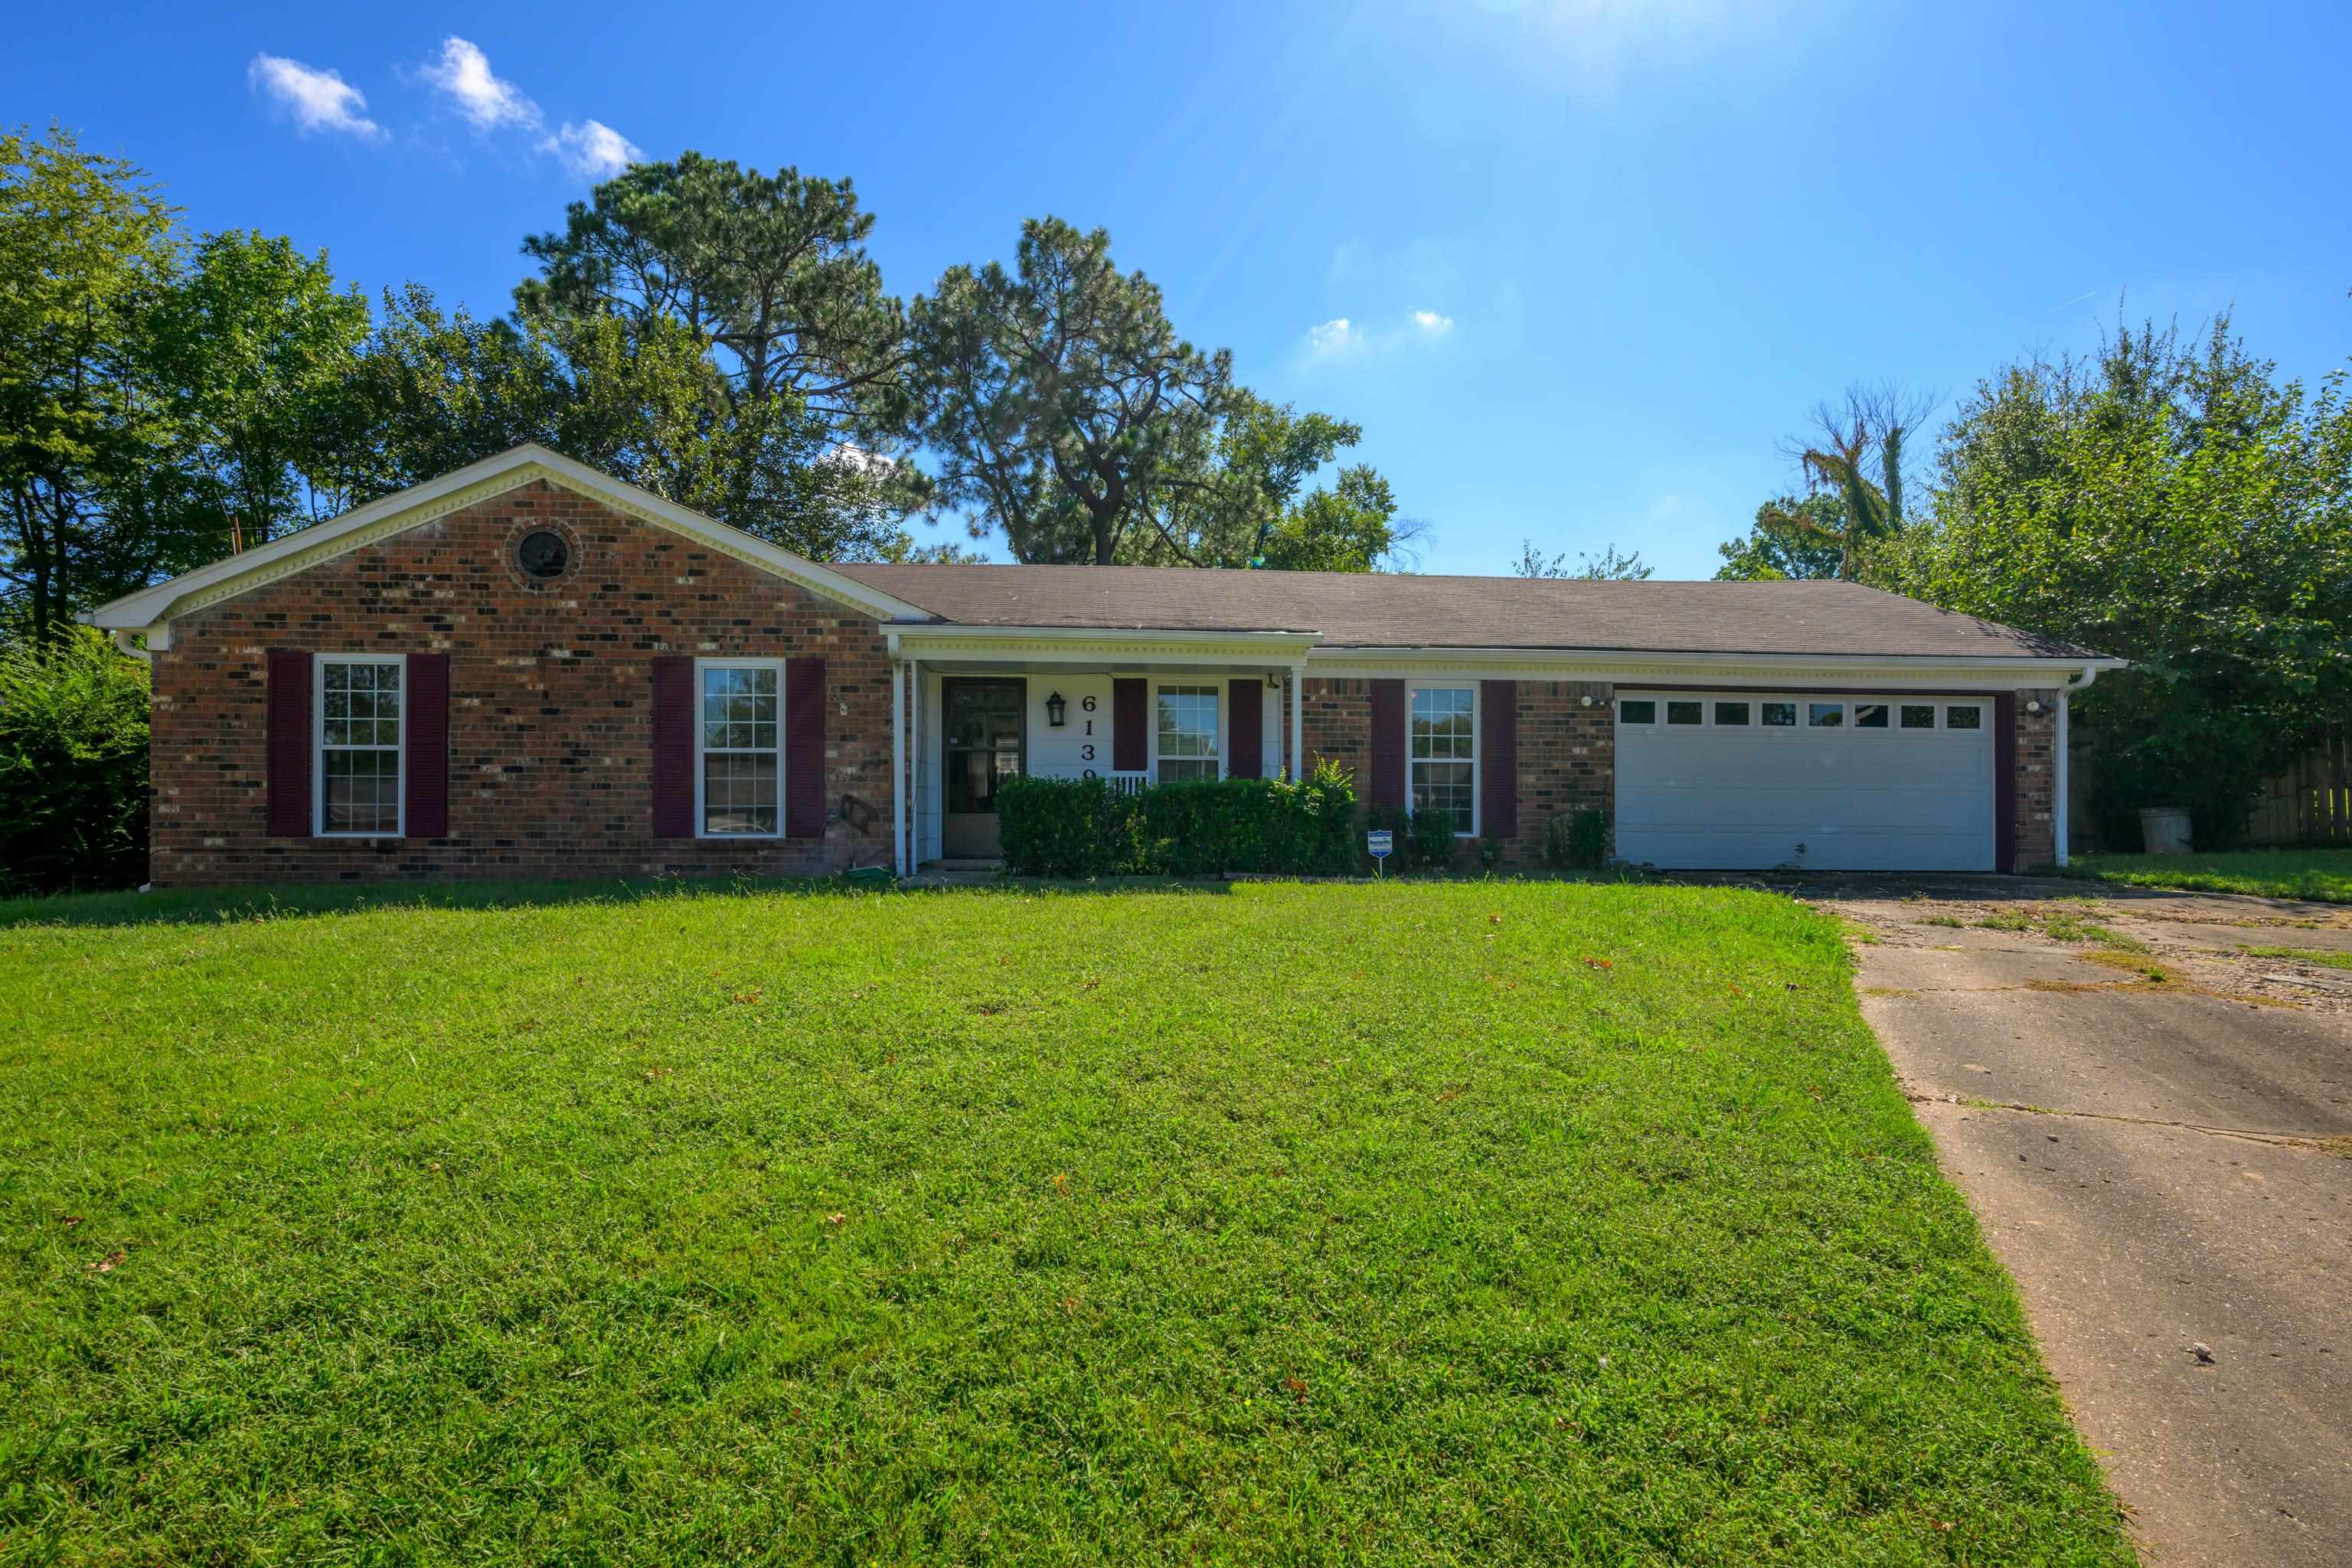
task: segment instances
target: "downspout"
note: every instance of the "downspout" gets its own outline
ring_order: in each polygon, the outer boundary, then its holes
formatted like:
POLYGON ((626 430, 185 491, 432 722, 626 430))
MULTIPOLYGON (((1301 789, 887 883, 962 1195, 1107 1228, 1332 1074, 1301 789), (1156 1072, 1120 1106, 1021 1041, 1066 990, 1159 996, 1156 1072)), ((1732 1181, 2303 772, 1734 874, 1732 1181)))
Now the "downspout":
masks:
POLYGON ((2056 795, 2054 815, 2054 863, 2063 868, 2069 863, 2070 843, 2071 792, 2070 697, 2076 691, 2087 689, 2096 679, 2098 667, 2087 664, 2075 680, 2059 691, 2056 721, 2056 795))
POLYGON ((140 661, 152 664, 152 653, 150 649, 133 645, 129 639, 139 635, 139 629, 117 627, 110 631, 110 639, 117 651, 140 661))
POLYGON ((1303 663, 1292 667, 1287 683, 1289 699, 1286 760, 1291 783, 1302 782, 1306 776, 1302 747, 1302 719, 1306 667, 1303 663))
POLYGON ((891 754, 892 758, 894 861, 897 875, 903 879, 909 873, 907 852, 908 811, 908 771, 906 764, 906 745, 908 665, 904 658, 893 661, 892 686, 891 754))

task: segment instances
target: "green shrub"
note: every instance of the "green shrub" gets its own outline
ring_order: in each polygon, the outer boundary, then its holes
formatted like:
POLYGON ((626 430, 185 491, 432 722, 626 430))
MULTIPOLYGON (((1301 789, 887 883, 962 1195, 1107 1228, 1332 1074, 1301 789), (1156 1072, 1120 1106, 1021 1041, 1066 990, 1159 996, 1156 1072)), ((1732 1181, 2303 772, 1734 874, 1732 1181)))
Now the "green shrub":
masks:
POLYGON ((1070 878, 1119 875, 1207 876, 1231 872, 1342 874, 1355 868, 1355 795, 1349 774, 1327 760, 1307 780, 1233 780, 1156 784, 1129 795, 1113 794, 1101 779, 1009 778, 999 784, 999 835, 1007 868, 1018 874, 1070 878))
POLYGON ((1499 837, 1490 834, 1481 839, 1479 850, 1482 870, 1491 873, 1500 869, 1507 846, 1499 837))
POLYGON ((47 644, 19 643, 0 653, 0 893, 14 895, 137 886, 147 876, 149 685, 146 667, 116 652, 102 634, 85 626, 47 644))
POLYGON ((1457 845, 1453 815, 1444 810, 1431 809, 1413 814, 1410 820, 1410 842, 1416 867, 1441 870, 1451 862, 1457 845))
POLYGON ((1555 816, 1547 823, 1544 837, 1544 856, 1547 863, 1559 869, 1598 870, 1606 865, 1613 850, 1611 813, 1596 808, 1581 808, 1555 816))

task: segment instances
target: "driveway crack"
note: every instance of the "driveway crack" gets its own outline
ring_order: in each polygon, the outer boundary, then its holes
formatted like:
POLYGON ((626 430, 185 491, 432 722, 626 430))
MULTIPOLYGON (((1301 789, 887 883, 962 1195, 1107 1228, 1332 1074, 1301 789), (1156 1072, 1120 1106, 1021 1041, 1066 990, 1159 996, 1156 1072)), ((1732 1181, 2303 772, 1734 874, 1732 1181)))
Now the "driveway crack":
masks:
POLYGON ((2217 1126, 2179 1120, 2135 1116, 2127 1114, 2065 1110, 2021 1102, 2003 1101, 1945 1093, 1928 1093, 1906 1089, 1905 1097, 1913 1103, 1951 1104, 1975 1110, 1992 1110, 2065 1119, 2076 1119, 2193 1131, 2201 1134, 2277 1146, 2308 1148, 2352 1159, 2352 1137, 2319 1137, 2217 1126))

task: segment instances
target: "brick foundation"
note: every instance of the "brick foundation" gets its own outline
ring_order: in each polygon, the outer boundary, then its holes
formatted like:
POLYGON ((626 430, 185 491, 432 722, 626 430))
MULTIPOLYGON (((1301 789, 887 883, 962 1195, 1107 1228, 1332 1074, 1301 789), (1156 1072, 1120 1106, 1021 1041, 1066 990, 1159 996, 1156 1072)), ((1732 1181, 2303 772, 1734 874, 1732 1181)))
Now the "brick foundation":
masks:
POLYGON ((159 886, 330 879, 816 874, 891 859, 890 664, 876 621, 751 565, 542 479, 174 620, 171 648, 153 657, 152 879, 159 886), (269 837, 265 822, 264 656, 271 649, 450 655, 448 834, 436 839, 269 837), (652 837, 650 659, 657 653, 826 658, 825 827, 820 838, 727 842, 652 837), (576 564, 553 584, 530 584, 510 563, 512 541, 548 525, 570 537, 576 564), (875 809, 863 834, 837 818, 842 795, 854 794, 875 809))

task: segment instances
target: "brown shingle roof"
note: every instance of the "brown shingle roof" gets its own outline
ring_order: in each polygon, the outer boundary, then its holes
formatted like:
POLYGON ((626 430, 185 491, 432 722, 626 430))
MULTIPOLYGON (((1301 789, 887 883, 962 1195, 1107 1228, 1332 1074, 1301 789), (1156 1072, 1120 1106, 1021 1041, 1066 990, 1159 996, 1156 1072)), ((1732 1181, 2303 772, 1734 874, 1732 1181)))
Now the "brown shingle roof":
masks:
POLYGON ((1840 582, 1628 582, 1135 567, 903 564, 842 564, 840 573, 960 625, 1142 630, 1314 631, 1330 647, 1475 647, 1870 657, 2090 658, 2081 648, 1855 584, 1840 582))

